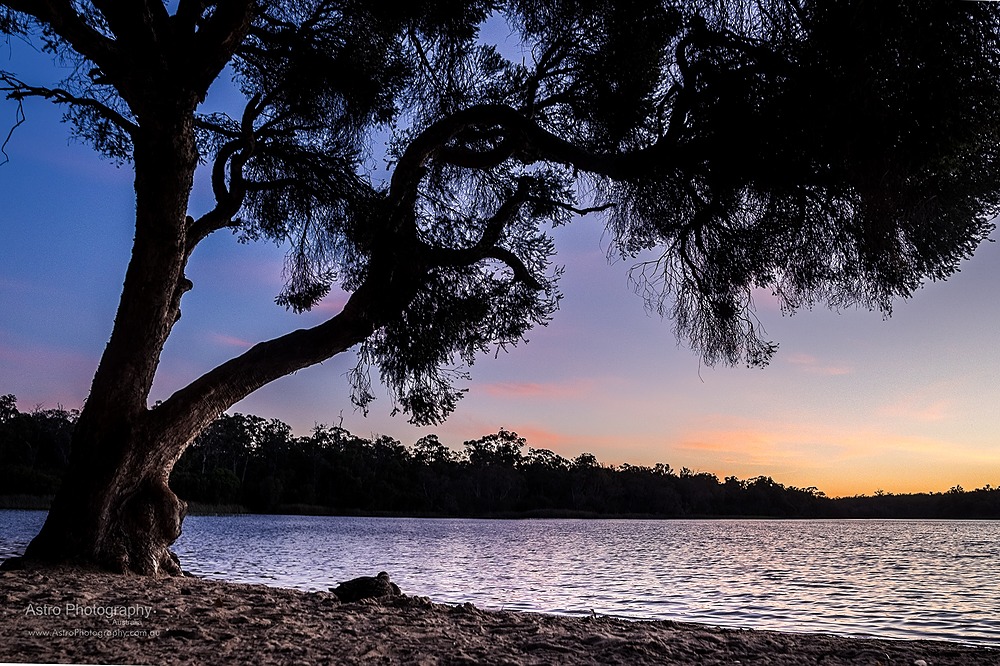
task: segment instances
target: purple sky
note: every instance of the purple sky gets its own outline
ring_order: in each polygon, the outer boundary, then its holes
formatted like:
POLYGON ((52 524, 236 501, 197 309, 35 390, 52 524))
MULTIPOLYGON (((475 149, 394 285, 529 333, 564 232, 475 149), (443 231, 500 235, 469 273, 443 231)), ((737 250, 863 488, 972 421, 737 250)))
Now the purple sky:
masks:
MULTIPOLYGON (((527 438, 529 446, 551 449, 569 458, 589 450, 605 463, 658 463, 744 478, 766 474, 787 485, 816 486, 832 495, 921 491, 1000 484, 1000 356, 996 352, 1000 315, 1000 244, 986 243, 952 280, 923 288, 885 321, 879 313, 814 311, 782 317, 764 293, 758 301, 762 323, 781 348, 772 365, 762 370, 700 367, 697 355, 676 341, 669 322, 648 314, 628 284, 629 263, 608 263, 600 220, 587 218, 556 232, 565 298, 552 324, 529 334, 530 342, 494 359, 492 354, 476 362, 468 395, 445 425, 418 429, 390 415, 392 400, 382 391, 366 419, 351 407, 345 373, 355 364, 350 353, 273 383, 236 406, 233 410, 283 420, 304 436, 316 423, 339 423, 358 435, 388 434, 408 445, 431 431, 452 447, 504 427, 527 438)), ((6 147, 11 161, 0 168, 0 196, 4 202, 0 251, 0 393, 16 393, 21 407, 80 407, 110 331, 130 249, 134 211, 131 169, 104 162, 86 147, 69 141, 58 110, 36 101, 26 105, 27 119, 6 147)), ((188 272, 196 288, 183 299, 183 315, 166 349, 152 398, 159 399, 255 342, 317 322, 331 314, 341 300, 335 294, 311 313, 296 316, 273 304, 281 283, 283 249, 270 245, 242 245, 222 231, 195 251, 188 272)), ((26 47, 16 42, 0 52, 0 68, 18 71, 26 47)), ((3 135, 16 118, 13 103, 0 102, 0 126, 3 135)), ((207 208, 206 182, 199 182, 191 213, 196 216, 207 208)))

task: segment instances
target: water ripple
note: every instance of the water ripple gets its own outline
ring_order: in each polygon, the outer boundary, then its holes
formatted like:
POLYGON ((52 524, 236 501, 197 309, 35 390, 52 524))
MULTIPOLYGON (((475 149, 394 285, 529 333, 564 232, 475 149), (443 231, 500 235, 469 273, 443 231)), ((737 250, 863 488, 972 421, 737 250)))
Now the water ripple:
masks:
MULTIPOLYGON (((471 602, 481 607, 577 615, 596 613, 632 619, 670 619, 735 627, 897 638, 935 639, 1000 645, 1000 577, 995 563, 1000 555, 1000 524, 987 521, 718 521, 535 520, 513 521, 262 516, 190 516, 175 547, 186 568, 205 577, 315 590, 326 589, 356 575, 387 570, 405 591, 445 603, 471 602)), ((45 513, 5 511, 0 512, 0 558, 20 552, 40 526, 45 513)))

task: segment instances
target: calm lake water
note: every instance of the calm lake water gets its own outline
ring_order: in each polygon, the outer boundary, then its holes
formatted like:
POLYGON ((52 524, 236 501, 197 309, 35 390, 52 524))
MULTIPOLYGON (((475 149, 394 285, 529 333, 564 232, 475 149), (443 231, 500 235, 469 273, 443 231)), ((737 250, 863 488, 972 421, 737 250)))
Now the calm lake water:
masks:
MULTIPOLYGON (((1000 646, 1000 522, 983 521, 559 520, 492 520, 259 516, 191 516, 184 521, 184 533, 175 545, 185 569, 203 577, 322 591, 348 578, 387 570, 405 593, 425 596, 442 603, 471 602, 480 607, 579 615, 593 613, 638 619, 669 619, 732 627, 898 638, 930 638, 1000 646)), ((0 558, 20 553, 43 522, 44 512, 0 511, 0 558)))

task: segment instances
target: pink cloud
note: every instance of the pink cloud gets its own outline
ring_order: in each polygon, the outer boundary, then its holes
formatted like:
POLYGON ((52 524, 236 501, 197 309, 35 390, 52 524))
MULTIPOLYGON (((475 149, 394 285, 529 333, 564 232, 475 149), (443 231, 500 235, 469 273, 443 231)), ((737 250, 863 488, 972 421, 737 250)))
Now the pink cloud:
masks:
POLYGON ((800 353, 792 354, 786 358, 787 362, 807 373, 828 376, 837 376, 853 374, 854 369, 846 365, 826 364, 819 359, 811 355, 800 353))
POLYGON ((575 398, 591 393, 595 384, 595 380, 587 378, 588 379, 577 379, 559 383, 503 382, 499 382, 482 385, 476 388, 491 396, 502 398, 528 398, 539 397, 553 399, 575 398))
POLYGON ((793 463, 804 468, 813 468, 862 456, 870 452, 872 442, 883 438, 882 433, 876 433, 865 427, 832 426, 828 423, 796 420, 780 421, 764 419, 742 419, 717 415, 693 424, 678 434, 676 449, 697 454, 705 454, 719 461, 768 466, 781 465, 793 463))
POLYGON ((248 349, 255 344, 241 338, 220 333, 216 333, 212 332, 210 336, 212 340, 219 344, 230 347, 236 347, 244 349, 248 349))
POLYGON ((41 344, 8 345, 0 343, 0 360, 11 362, 26 367, 36 367, 44 365, 59 366, 71 366, 77 368, 85 368, 92 372, 96 369, 97 358, 74 350, 56 346, 41 344))
POLYGON ((879 416, 926 423, 931 422, 937 422, 949 420, 955 417, 955 406, 953 401, 948 399, 928 399, 917 396, 908 396, 894 403, 880 407, 877 411, 879 416))
POLYGON ((351 294, 336 288, 311 310, 315 312, 323 313, 327 317, 333 316, 341 312, 350 298, 351 294))
POLYGON ((688 433, 682 436, 674 448, 678 451, 693 454, 695 459, 703 459, 715 466, 724 465, 732 467, 770 469, 792 462, 798 466, 817 466, 818 460, 810 465, 811 452, 807 450, 811 447, 801 445, 780 433, 749 429, 747 430, 722 430, 695 432, 688 433))

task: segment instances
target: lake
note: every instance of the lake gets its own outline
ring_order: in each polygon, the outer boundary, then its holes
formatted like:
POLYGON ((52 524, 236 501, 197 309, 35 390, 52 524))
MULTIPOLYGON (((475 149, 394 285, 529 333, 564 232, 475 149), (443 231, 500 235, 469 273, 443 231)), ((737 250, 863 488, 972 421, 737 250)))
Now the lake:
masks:
MULTIPOLYGON (((721 626, 910 639, 939 639, 1000 646, 1000 523, 991 521, 773 520, 498 520, 267 516, 189 516, 175 548, 185 569, 203 577, 322 591, 345 579, 386 570, 406 594, 426 596, 441 604, 470 602, 482 608, 580 615, 593 613, 636 619, 668 619, 721 626)), ((0 510, 0 558, 20 553, 44 520, 44 512, 0 510)))

